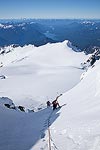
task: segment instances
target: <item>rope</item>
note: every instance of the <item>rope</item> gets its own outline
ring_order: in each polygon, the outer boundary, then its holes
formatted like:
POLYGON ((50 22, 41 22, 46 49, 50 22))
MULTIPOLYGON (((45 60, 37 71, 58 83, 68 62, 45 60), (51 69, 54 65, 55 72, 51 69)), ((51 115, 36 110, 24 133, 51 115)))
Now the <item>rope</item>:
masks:
POLYGON ((48 147, 49 145, 49 150, 51 150, 51 143, 50 132, 50 128, 48 126, 48 132, 49 140, 49 144, 48 147))
POLYGON ((48 120, 47 124, 48 122, 47 126, 48 124, 48 130, 49 142, 48 141, 49 150, 52 150, 51 142, 51 140, 54 148, 54 150, 59 150, 51 137, 50 126, 50 120, 52 116, 53 112, 53 110, 50 115, 50 117, 49 115, 47 122, 48 120))
MULTIPOLYGON (((52 111, 47 119, 45 123, 45 128, 47 124, 48 130, 48 138, 49 136, 48 142, 48 146, 49 150, 52 150, 51 141, 52 141, 53 146, 54 150, 59 150, 51 137, 50 128, 50 120, 52 116, 53 112, 53 109, 52 111)), ((56 100, 61 96, 63 95, 61 93, 60 95, 56 97, 56 100)), ((43 138, 45 136, 43 133, 43 138)))
POLYGON ((51 150, 51 140, 50 127, 50 119, 52 115, 53 111, 52 111, 47 120, 48 132, 49 140, 48 147, 49 145, 49 150, 51 150))

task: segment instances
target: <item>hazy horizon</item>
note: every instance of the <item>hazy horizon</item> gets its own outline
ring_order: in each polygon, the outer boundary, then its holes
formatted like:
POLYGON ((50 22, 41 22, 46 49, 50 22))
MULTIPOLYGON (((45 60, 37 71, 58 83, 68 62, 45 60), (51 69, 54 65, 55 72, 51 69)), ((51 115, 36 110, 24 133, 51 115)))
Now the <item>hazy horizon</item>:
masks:
POLYGON ((0 18, 0 20, 100 20, 100 18, 0 18))
POLYGON ((84 1, 76 0, 16 0, 8 0, 10 1, 4 0, 0 0, 0 18, 3 19, 10 19, 14 18, 16 19, 21 18, 25 18, 46 19, 83 19, 100 19, 100 0, 82 0, 84 1))

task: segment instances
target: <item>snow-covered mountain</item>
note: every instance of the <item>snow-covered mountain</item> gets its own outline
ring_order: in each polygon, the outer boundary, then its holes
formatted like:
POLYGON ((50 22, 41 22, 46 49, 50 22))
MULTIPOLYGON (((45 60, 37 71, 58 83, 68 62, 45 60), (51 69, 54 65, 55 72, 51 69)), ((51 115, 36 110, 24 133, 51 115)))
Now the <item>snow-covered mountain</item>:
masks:
POLYGON ((76 52, 72 50, 71 46, 68 48, 68 41, 65 41, 61 43, 51 44, 47 44, 43 46, 39 47, 35 47, 32 45, 21 47, 14 48, 8 47, 6 49, 7 53, 1 54, 0 59, 3 65, 0 69, 0 77, 5 76, 5 78, 0 78, 0 144, 0 150, 30 150, 48 150, 49 143, 53 149, 67 150, 99 150, 100 148, 99 122, 100 122, 99 116, 100 106, 99 108, 100 91, 99 93, 100 88, 99 84, 100 76, 100 70, 99 72, 100 65, 98 60, 93 68, 90 67, 87 72, 85 72, 84 78, 80 81, 81 74, 85 71, 81 69, 81 63, 87 60, 89 56, 81 52, 76 52), (60 93, 64 94, 59 98, 59 102, 62 107, 54 111, 53 112, 52 107, 46 109, 46 101, 48 100, 53 101, 60 93), (34 108, 35 112, 30 113, 27 111, 22 113, 17 107, 19 105, 23 106, 27 109, 33 110, 34 108), (4 106, 5 103, 11 105, 16 106, 17 109, 10 109, 4 106))
POLYGON ((49 42, 52 43, 61 42, 67 39, 70 40, 73 45, 78 47, 82 51, 88 51, 88 53, 92 53, 94 51, 90 49, 89 52, 87 49, 91 46, 99 46, 100 48, 100 20, 88 20, 82 19, 84 20, 78 19, 23 19, 16 20, 12 19, 14 20, 0 20, 0 46, 5 47, 3 46, 8 46, 12 44, 16 44, 20 46, 24 46, 26 44, 32 44, 36 46, 40 46, 45 44, 49 42))
POLYGON ((74 52, 71 48, 67 46, 68 41, 66 41, 62 43, 52 44, 48 44, 37 48, 32 45, 27 46, 23 47, 24 48, 19 47, 12 49, 11 47, 7 47, 6 50, 7 54, 0 55, 0 59, 4 66, 3 68, 2 66, 0 73, 2 75, 4 75, 8 78, 5 80, 0 80, 1 88, 1 96, 5 95, 10 98, 13 99, 16 104, 21 104, 26 107, 27 107, 28 104, 29 106, 33 105, 33 99, 34 101, 38 99, 39 102, 43 103, 43 101, 41 100, 47 101, 47 99, 53 98, 59 93, 65 92, 70 89, 78 82, 79 82, 79 78, 82 72, 80 68, 80 63, 84 61, 85 60, 87 56, 83 53, 78 53, 74 52), (70 77, 74 72, 74 76, 70 77), (11 52, 8 51, 10 50, 11 52))

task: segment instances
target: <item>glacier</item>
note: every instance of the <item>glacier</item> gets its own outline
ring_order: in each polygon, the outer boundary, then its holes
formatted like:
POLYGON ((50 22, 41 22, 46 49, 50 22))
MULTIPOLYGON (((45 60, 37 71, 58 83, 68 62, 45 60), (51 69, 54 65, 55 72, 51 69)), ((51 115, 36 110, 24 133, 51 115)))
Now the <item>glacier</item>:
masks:
MULTIPOLYGON (((82 80, 80 80, 81 76, 84 71, 81 67, 81 63, 88 59, 89 55, 86 55, 82 52, 77 52, 73 51, 71 47, 68 47, 68 41, 67 41, 57 43, 49 44, 49 43, 43 46, 37 47, 30 45, 22 47, 17 47, 13 49, 9 52, 2 55, 0 55, 0 60, 3 64, 3 67, 0 68, 0 74, 7 77, 4 79, 0 79, 0 150, 18 150, 16 149, 23 150, 48 150, 50 145, 49 138, 51 139, 51 149, 70 150, 100 150, 100 119, 99 115, 100 111, 99 101, 100 97, 100 67, 99 60, 96 62, 94 68, 90 67, 85 73, 85 75, 82 80), (46 106, 46 101, 48 100, 52 101, 61 93, 63 94, 58 100, 61 106, 64 106, 59 109, 52 111, 52 107, 48 108, 46 106), (29 113, 20 111, 7 108, 4 105, 5 103, 12 104, 13 102, 15 106, 23 105, 27 109, 33 109, 36 111, 29 113), (50 136, 48 133, 48 128, 50 132, 50 136), (49 126, 47 125, 49 120, 49 126)), ((6 48, 10 49, 9 47, 6 48)))

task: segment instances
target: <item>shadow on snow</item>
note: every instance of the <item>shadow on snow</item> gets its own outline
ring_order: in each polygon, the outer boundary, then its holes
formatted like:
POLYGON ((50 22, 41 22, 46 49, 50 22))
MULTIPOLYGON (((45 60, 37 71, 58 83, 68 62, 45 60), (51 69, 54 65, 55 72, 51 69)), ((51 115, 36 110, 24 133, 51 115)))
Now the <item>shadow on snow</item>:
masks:
POLYGON ((10 113, 4 113, 2 121, 2 123, 0 126, 0 150, 5 150, 3 149, 10 150, 28 150, 32 148, 41 138, 44 138, 41 136, 45 136, 45 131, 47 130, 48 126, 47 121, 50 120, 50 125, 59 117, 60 113, 58 111, 60 110, 58 109, 54 111, 53 112, 52 108, 46 108, 37 112, 31 113, 21 113, 14 111, 7 110, 7 112, 9 111, 10 113), (1 129, 3 128, 3 130, 1 133, 1 129))

